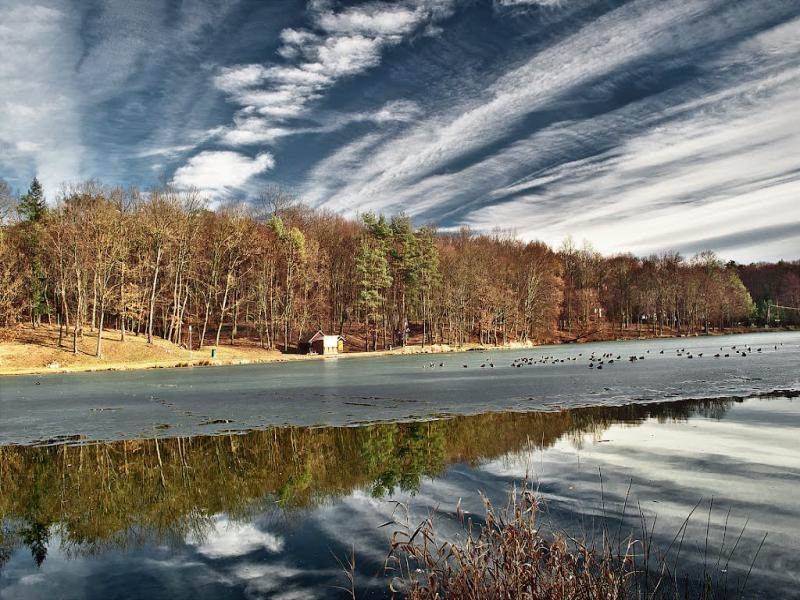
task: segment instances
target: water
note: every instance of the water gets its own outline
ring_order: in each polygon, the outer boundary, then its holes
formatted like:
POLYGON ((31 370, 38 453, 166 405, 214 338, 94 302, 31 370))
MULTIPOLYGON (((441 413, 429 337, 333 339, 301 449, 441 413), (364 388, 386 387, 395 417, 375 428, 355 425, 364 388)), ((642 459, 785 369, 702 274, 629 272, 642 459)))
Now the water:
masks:
MULTIPOLYGON (((431 357, 324 361, 268 366, 41 377, 3 380, 0 458, 0 598, 273 598, 348 597, 334 586, 347 585, 336 561, 355 551, 358 597, 385 598, 388 583, 382 568, 393 526, 379 526, 402 515, 397 502, 408 508, 413 526, 432 512, 442 536, 457 534, 456 502, 478 518, 482 511, 478 491, 501 503, 512 486, 527 478, 546 502, 546 521, 588 537, 606 525, 629 532, 639 526, 631 506, 655 520, 655 546, 664 550, 694 507, 681 556, 686 572, 696 574, 707 563, 727 554, 745 526, 727 570, 732 591, 742 582, 765 533, 744 597, 800 597, 800 544, 800 402, 789 394, 749 398, 749 394, 798 388, 798 336, 780 335, 587 345, 490 354, 497 367, 490 373, 479 367, 490 355, 445 355, 446 368, 422 369, 431 357), (514 356, 587 355, 594 352, 645 353, 645 362, 622 362, 597 372, 578 362, 510 368, 514 356), (753 354, 735 359, 677 358, 674 347, 717 348, 722 344, 753 345, 753 354), (264 427, 256 431, 197 435, 205 429, 244 427, 263 414, 271 422, 297 421, 296 425, 264 427), (6 421, 13 395, 33 416, 33 424, 20 433, 6 421), (38 445, 11 445, 7 442, 53 438, 51 433, 108 441, 38 445), (235 415, 234 423, 201 425, 198 419, 235 415), (417 417, 414 421, 365 423, 376 416, 382 419, 417 417), (422 419, 434 413, 461 413, 458 417, 422 419), (122 424, 105 425, 108 415, 127 419, 122 424), (676 396, 719 399, 675 400, 676 396), (154 429, 151 419, 170 427, 154 429), (704 551, 707 526, 710 551, 704 551), (158 399, 143 398, 157 389, 158 399)), ((14 407, 11 417, 21 424, 24 410, 14 407)))
POLYGON ((277 425, 349 425, 367 422, 429 418, 433 416, 504 411, 550 410, 587 405, 609 405, 670 399, 738 396, 800 387, 800 332, 553 346, 524 350, 488 351, 459 354, 349 358, 227 367, 11 377, 0 381, 0 443, 30 443, 79 436, 90 441, 160 436, 183 436, 277 425), (517 368, 510 366, 514 358, 549 356, 564 361, 517 368), (600 371, 588 368, 590 353, 622 357, 600 371), (722 346, 731 357, 714 359, 722 346), (746 357, 736 354, 736 350, 751 348, 746 357), (629 356, 645 357, 644 361, 628 362, 629 356))

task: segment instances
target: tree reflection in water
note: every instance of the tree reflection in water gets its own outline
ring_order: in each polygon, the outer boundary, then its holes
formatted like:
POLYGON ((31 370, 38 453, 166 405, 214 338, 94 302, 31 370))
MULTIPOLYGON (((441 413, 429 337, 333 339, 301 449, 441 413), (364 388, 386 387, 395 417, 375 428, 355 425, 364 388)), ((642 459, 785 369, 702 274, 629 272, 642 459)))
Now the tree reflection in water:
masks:
POLYGON ((191 536, 201 540, 220 512, 234 519, 246 519, 268 509, 290 511, 316 505, 361 488, 376 497, 389 496, 398 489, 413 493, 425 477, 441 474, 448 465, 458 462, 476 464, 516 451, 549 447, 565 435, 578 445, 586 434, 598 436, 613 423, 638 424, 649 418, 680 421, 696 415, 718 418, 738 399, 729 399, 570 409, 558 412, 494 413, 416 422, 371 424, 358 427, 282 427, 237 434, 52 446, 0 446, 0 568, 16 548, 27 546, 38 565, 46 559, 48 540, 55 527, 66 555, 97 554, 109 547, 122 548, 143 544, 176 542, 191 536))

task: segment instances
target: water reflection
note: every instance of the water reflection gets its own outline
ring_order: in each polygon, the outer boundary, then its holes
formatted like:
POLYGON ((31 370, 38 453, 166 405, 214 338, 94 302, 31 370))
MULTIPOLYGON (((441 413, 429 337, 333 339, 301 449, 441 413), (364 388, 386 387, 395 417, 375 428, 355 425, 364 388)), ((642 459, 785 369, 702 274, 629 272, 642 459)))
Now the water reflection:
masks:
POLYGON ((334 558, 356 548, 362 596, 384 596, 387 583, 380 572, 388 535, 377 527, 392 516, 394 498, 411 504, 416 519, 433 509, 447 522, 460 496, 467 510, 480 511, 477 489, 500 500, 513 482, 535 471, 553 519, 587 531, 598 514, 598 466, 604 471, 606 514, 618 518, 621 501, 631 480, 643 510, 658 513, 668 537, 698 498, 721 497, 735 513, 726 517, 724 508, 709 520, 713 535, 721 534, 722 520, 738 527, 751 516, 753 533, 742 538, 743 557, 731 565, 746 572, 753 543, 766 530, 775 531, 764 549, 766 564, 754 568, 755 590, 789 590, 798 582, 800 567, 794 555, 800 516, 793 500, 800 491, 797 451, 782 450, 796 436, 800 413, 790 400, 754 400, 728 399, 575 409, 556 412, 494 413, 421 422, 376 424, 357 427, 283 427, 238 434, 84 444, 0 447, 0 597, 42 597, 54 592, 71 597, 125 597, 132 588, 153 598, 270 596, 292 592, 298 597, 330 597, 341 580, 334 558))
POLYGON ((243 520, 274 504, 286 509, 314 506, 327 499, 362 489, 377 498, 397 491, 416 492, 423 477, 441 474, 447 465, 458 462, 472 464, 518 450, 548 447, 564 436, 581 445, 585 433, 599 436, 612 423, 638 423, 652 417, 662 420, 684 420, 697 413, 719 419, 735 400, 712 400, 578 409, 556 412, 484 414, 423 422, 380 424, 359 427, 275 428, 241 434, 35 447, 25 446, 0 446, 0 513, 5 521, 0 561, 7 560, 15 546, 28 546, 37 565, 46 559, 50 529, 57 526, 62 546, 72 554, 95 553, 110 545, 155 544, 193 537, 201 540, 205 530, 214 528, 214 516, 222 513, 243 520))

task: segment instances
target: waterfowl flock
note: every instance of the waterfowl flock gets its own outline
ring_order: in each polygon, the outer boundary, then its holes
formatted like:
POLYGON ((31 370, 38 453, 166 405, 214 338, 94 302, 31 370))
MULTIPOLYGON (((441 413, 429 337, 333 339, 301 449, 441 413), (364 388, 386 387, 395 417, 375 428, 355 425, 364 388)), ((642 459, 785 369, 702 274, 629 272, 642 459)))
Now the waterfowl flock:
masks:
MULTIPOLYGON (((769 348, 749 345, 733 345, 729 347, 719 347, 719 352, 709 356, 704 352, 699 352, 680 348, 674 349, 675 357, 691 360, 700 359, 706 357, 717 359, 737 357, 744 358, 753 353, 762 353, 769 350, 769 348)), ((576 363, 580 360, 585 360, 583 351, 574 355, 564 356, 548 355, 515 357, 508 365, 513 368, 533 367, 537 365, 556 365, 576 363)), ((587 368, 600 370, 605 367, 614 365, 623 360, 622 355, 606 352, 599 354, 593 350, 588 356, 587 368)), ((634 363, 644 361, 652 351, 648 349, 641 354, 633 354, 626 357, 627 362, 634 363)), ((432 361, 422 366, 430 369, 445 368, 445 363, 432 361)), ((492 361, 485 361, 478 366, 482 369, 494 369, 496 364, 492 361)), ((783 343, 772 345, 772 351, 777 351, 783 343)), ((658 355, 665 355, 665 348, 657 351, 658 355)), ((462 363, 462 368, 467 369, 471 366, 467 363, 462 363)))

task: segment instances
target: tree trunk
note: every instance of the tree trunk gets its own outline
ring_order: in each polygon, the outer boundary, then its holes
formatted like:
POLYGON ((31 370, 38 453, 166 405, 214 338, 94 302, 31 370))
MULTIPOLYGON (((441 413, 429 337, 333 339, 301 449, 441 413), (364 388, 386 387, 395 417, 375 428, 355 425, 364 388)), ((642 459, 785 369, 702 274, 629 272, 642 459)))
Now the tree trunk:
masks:
POLYGON ((233 347, 237 333, 237 329, 239 310, 239 305, 240 305, 238 297, 235 297, 234 302, 232 327, 230 337, 231 344, 233 347))
POLYGON ((426 337, 426 316, 425 299, 425 295, 423 292, 422 297, 422 324, 423 328, 422 333, 422 348, 425 349, 426 337))
MULTIPOLYGON (((93 280, 92 302, 91 325, 91 329, 94 330, 96 326, 96 319, 98 291, 98 275, 96 267, 95 270, 93 280)), ((97 261, 99 261, 99 252, 97 261)))
MULTIPOLYGON (((62 316, 63 334, 67 333, 69 326, 68 307, 66 299, 66 286, 65 281, 62 277, 61 287, 62 309, 62 316)), ((62 337, 61 324, 59 330, 59 349, 62 344, 62 337)))
POLYGON ((286 282, 286 293, 284 309, 284 352, 288 352, 289 324, 291 312, 292 296, 292 277, 293 271, 292 258, 290 255, 287 259, 286 282))
POLYGON ((83 306, 82 302, 81 279, 81 274, 76 264, 75 274, 76 276, 76 315, 73 330, 73 346, 72 351, 76 356, 78 353, 78 334, 81 324, 83 306))
POLYGON ((200 338, 199 343, 198 349, 202 348, 204 344, 210 310, 210 299, 206 300, 204 319, 200 338))
POLYGON ((185 290, 184 299, 179 312, 178 318, 178 322, 176 334, 176 344, 180 344, 182 337, 183 325, 184 321, 184 317, 189 297, 190 292, 189 285, 185 285, 185 290))
POLYGON ((121 342, 125 342, 126 311, 124 290, 125 284, 125 273, 124 267, 121 274, 120 291, 121 319, 121 342))
POLYGON ((161 247, 158 247, 156 261, 150 297, 147 336, 147 343, 152 345, 153 331, 153 324, 154 312, 155 298, 162 251, 161 247))
POLYGON ((231 273, 229 272, 226 278, 226 285, 222 304, 221 306, 220 319, 217 330, 215 341, 215 345, 219 347, 221 331, 224 321, 227 304, 227 300, 230 289, 231 273))
POLYGON ((100 300, 100 308, 98 324, 97 337, 96 351, 95 356, 101 359, 102 355, 102 336, 104 321, 105 293, 102 293, 100 300))
POLYGON ((406 304, 405 289, 403 289, 401 296, 401 315, 400 319, 401 335, 401 343, 402 347, 405 347, 407 342, 406 335, 407 337, 407 329, 406 325, 407 321, 406 308, 406 304))
POLYGON ((165 338, 173 342, 173 335, 175 331, 182 292, 181 286, 182 284, 181 280, 182 250, 181 248, 176 262, 175 275, 173 282, 172 299, 172 307, 169 327, 165 338))

